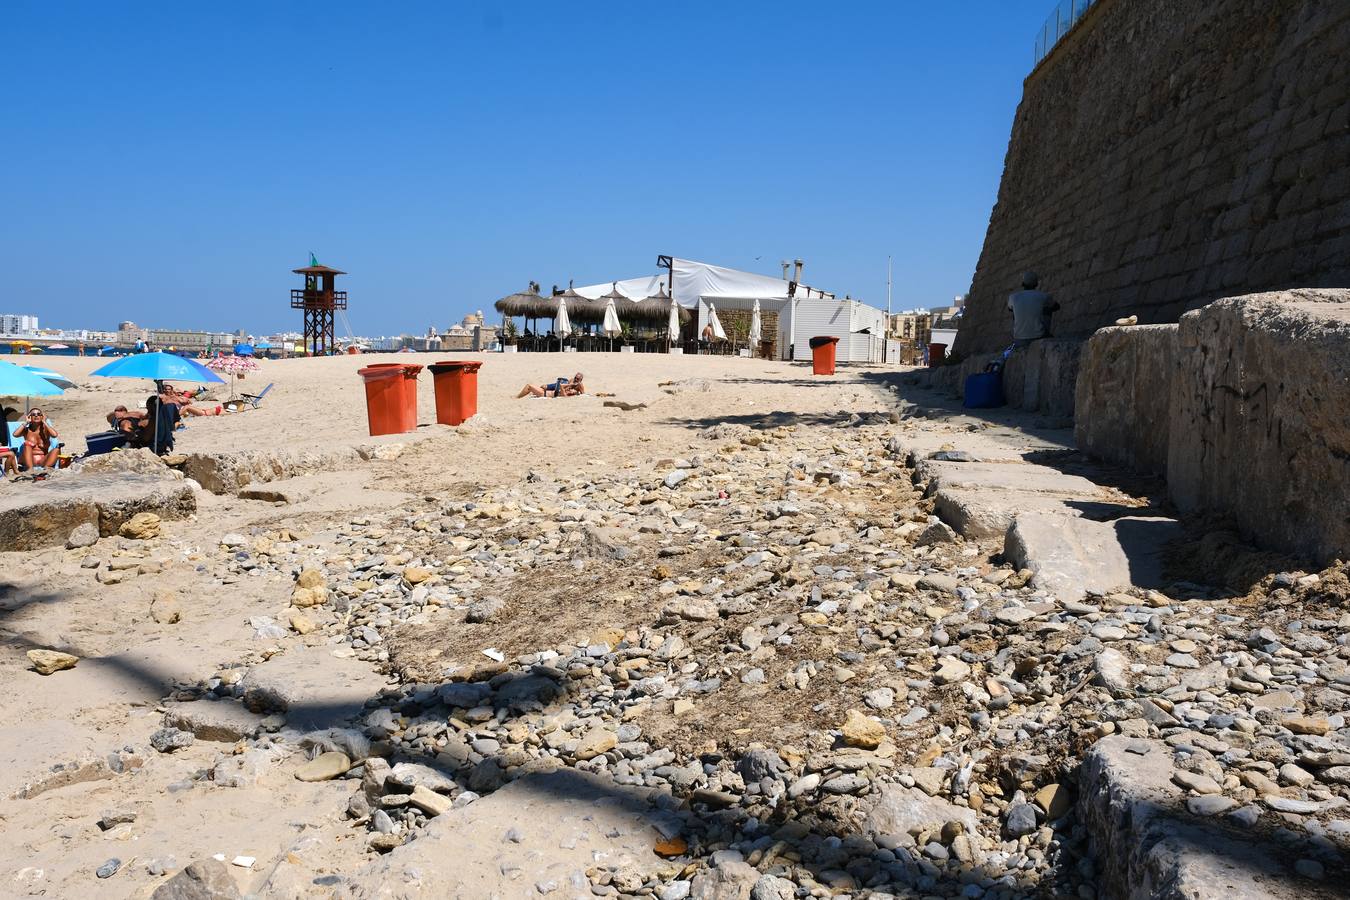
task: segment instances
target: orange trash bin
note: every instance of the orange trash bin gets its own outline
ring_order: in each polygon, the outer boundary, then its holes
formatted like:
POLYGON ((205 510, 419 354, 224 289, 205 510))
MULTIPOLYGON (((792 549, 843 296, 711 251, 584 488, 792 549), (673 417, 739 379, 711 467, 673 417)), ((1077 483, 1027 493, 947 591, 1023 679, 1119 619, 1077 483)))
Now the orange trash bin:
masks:
POLYGON ((371 364, 357 371, 365 383, 369 431, 372 436, 410 432, 417 427, 417 376, 423 366, 394 363, 371 364))
POLYGON ((476 414, 477 406, 477 373, 482 364, 479 360, 461 362, 443 361, 432 364, 429 368, 433 375, 436 407, 436 421, 441 424, 457 426, 476 414))
POLYGON ((813 375, 835 375, 836 349, 839 338, 831 336, 816 336, 809 339, 809 345, 812 351, 813 375))

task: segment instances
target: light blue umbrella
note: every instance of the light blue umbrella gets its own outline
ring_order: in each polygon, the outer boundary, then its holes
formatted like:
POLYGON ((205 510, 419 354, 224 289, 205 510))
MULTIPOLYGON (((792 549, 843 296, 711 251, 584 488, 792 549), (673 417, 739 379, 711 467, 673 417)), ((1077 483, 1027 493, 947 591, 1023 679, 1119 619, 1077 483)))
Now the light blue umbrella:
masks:
POLYGON ((21 368, 25 369, 52 383, 63 390, 74 387, 74 383, 68 378, 52 370, 36 366, 22 366, 21 368))
POLYGON ((0 361, 0 396, 24 397, 41 396, 56 396, 62 394, 64 390, 45 378, 23 367, 4 361, 0 361))
POLYGON ((153 352, 122 357, 90 373, 95 376, 115 378, 138 378, 159 381, 175 381, 205 383, 225 383, 218 375, 197 362, 167 352, 153 352))

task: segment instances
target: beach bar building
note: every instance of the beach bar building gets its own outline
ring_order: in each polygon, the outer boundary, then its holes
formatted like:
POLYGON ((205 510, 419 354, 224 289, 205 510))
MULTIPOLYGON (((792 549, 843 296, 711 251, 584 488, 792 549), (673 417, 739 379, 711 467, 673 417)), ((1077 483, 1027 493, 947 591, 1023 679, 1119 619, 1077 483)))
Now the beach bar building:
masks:
POLYGON ((657 274, 572 288, 576 296, 603 304, 602 298, 614 292, 637 303, 658 296, 673 297, 676 303, 691 312, 682 328, 678 346, 695 347, 713 308, 728 335, 746 334, 756 301, 760 306, 763 338, 760 347, 748 348, 756 355, 783 360, 810 361, 809 339, 818 336, 838 337, 837 356, 838 362, 884 362, 885 312, 853 299, 845 298, 800 283, 801 263, 797 262, 790 279, 761 275, 676 257, 660 256, 657 274))

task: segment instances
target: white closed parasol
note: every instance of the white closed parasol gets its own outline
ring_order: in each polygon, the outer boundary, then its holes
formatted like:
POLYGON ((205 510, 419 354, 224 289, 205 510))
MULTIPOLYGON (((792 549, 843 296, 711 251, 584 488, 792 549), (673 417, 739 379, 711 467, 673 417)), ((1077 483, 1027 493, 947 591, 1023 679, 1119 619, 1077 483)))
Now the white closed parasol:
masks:
POLYGON ((559 337, 561 350, 562 342, 571 330, 571 325, 568 313, 565 297, 560 296, 558 300, 557 312, 555 316, 555 330, 559 337))
POLYGON ((748 339, 751 349, 752 355, 762 340, 762 328, 760 302, 756 299, 753 306, 751 322, 748 339))
POLYGON ((727 336, 719 319, 714 305, 710 302, 708 307, 709 311, 708 318, 713 331, 714 338, 720 341, 727 341, 727 336))
POLYGON ((615 301, 612 298, 607 301, 604 311, 603 317, 602 332, 611 339, 618 336, 622 333, 622 327, 620 323, 615 305, 615 301))

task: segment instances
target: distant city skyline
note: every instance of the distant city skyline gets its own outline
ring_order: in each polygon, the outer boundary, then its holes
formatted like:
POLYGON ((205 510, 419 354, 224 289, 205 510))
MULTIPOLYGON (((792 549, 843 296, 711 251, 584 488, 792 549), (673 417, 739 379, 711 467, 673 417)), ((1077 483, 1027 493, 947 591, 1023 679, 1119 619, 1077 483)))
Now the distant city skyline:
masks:
POLYGON ((653 273, 659 252, 777 276, 780 259, 804 258, 808 283, 885 308, 887 256, 895 258, 893 308, 931 307, 968 288, 997 189, 1008 133, 1046 2, 984 0, 951 7, 866 4, 837 7, 694 3, 658 26, 640 9, 605 2, 581 7, 423 4, 378 11, 357 4, 122 7, 89 5, 76 16, 42 3, 12 4, 0 45, 0 91, 11 127, 0 160, 12 174, 0 248, 0 307, 71 327, 110 326, 123 317, 162 327, 210 330, 299 328, 286 299, 309 255, 347 271, 351 328, 360 334, 416 333, 454 321, 535 280, 544 286, 593 283, 653 273))

